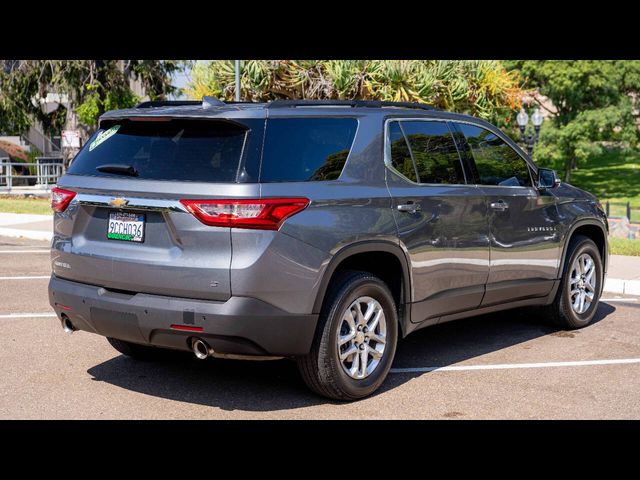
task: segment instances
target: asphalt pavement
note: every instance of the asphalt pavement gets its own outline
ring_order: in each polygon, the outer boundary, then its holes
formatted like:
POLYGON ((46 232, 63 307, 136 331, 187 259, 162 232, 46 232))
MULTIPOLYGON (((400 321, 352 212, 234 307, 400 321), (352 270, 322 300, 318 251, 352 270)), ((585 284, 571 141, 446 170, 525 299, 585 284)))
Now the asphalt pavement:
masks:
POLYGON ((255 362, 214 359, 199 362, 189 353, 171 352, 156 362, 138 362, 120 355, 100 336, 82 332, 65 335, 47 302, 47 280, 50 273, 48 242, 0 236, 0 326, 5 331, 0 338, 0 419, 224 419, 247 418, 289 419, 383 419, 406 418, 433 419, 549 419, 566 418, 597 419, 631 419, 640 418, 640 298, 605 293, 593 325, 578 331, 563 331, 549 325, 537 310, 520 310, 487 315, 431 327, 412 334, 399 344, 393 369, 380 391, 367 399, 351 403, 330 402, 309 392, 299 377, 294 362, 285 360, 255 362))

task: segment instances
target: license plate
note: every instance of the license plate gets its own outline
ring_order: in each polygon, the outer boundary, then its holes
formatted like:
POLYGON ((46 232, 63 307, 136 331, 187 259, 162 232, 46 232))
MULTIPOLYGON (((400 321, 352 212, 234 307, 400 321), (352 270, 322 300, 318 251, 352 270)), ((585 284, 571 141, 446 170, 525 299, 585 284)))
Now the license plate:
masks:
POLYGON ((107 239, 136 242, 143 242, 144 240, 145 214, 122 212, 111 212, 109 215, 109 219, 107 235, 107 239))

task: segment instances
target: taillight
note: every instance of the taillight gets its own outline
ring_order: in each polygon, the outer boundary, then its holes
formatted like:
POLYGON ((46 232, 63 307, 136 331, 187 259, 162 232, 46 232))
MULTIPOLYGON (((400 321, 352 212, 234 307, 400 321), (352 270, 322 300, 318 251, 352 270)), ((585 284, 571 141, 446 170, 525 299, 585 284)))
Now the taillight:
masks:
POLYGON ((64 212, 73 198, 76 196, 76 192, 71 191, 62 189, 57 187, 54 187, 51 192, 51 208, 56 212, 64 212))
POLYGON ((310 199, 302 198, 268 198, 262 199, 216 200, 181 200, 182 204, 199 220, 206 225, 227 227, 274 230, 278 230, 285 219, 299 212, 308 206, 310 199))

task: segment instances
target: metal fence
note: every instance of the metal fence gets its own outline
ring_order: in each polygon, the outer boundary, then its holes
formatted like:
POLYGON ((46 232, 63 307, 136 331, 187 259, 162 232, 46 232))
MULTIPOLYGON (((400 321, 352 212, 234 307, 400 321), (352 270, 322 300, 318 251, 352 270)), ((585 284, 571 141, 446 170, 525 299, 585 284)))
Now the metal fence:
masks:
POLYGON ((636 223, 640 222, 640 208, 631 206, 630 202, 613 202, 605 201, 605 210, 608 217, 619 217, 626 216, 629 221, 636 223))
POLYGON ((56 184, 60 176, 64 174, 64 166, 63 159, 59 157, 36 157, 35 162, 11 162, 10 158, 0 158, 0 190, 9 191, 16 188, 25 189, 49 189, 56 184))

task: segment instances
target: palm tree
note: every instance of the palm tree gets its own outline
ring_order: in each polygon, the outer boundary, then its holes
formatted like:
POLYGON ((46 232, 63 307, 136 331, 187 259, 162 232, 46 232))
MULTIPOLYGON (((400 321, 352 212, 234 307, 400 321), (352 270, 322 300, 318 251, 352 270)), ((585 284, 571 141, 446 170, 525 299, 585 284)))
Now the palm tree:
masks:
MULTIPOLYGON (((265 101, 277 99, 370 99, 427 103, 439 108, 475 115, 485 118, 493 118, 497 115, 504 117, 520 107, 523 92, 517 71, 508 72, 499 61, 481 60, 319 60, 243 60, 241 79, 241 98, 246 101, 265 101)), ((192 81, 186 92, 195 99, 208 95, 232 101, 235 93, 234 62, 229 59, 196 64, 192 72, 192 81)))

